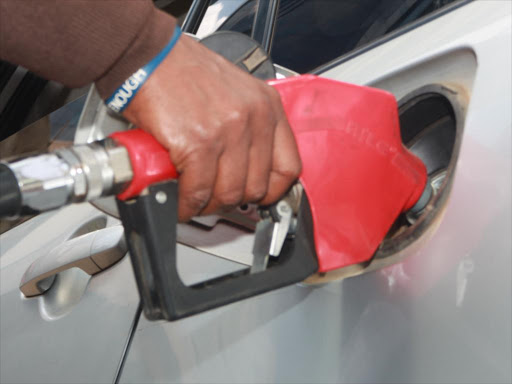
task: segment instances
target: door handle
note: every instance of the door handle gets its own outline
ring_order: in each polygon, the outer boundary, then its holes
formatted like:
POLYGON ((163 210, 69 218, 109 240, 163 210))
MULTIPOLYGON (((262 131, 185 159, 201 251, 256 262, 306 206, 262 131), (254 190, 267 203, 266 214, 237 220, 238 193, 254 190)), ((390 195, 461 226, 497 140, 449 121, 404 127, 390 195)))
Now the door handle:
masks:
POLYGON ((31 297, 43 294, 51 287, 56 275, 65 270, 73 268, 79 268, 90 275, 94 275, 110 267, 122 258, 127 252, 127 247, 125 242, 123 226, 117 225, 92 232, 69 240, 57 246, 43 256, 34 261, 26 271, 22 278, 20 285, 21 292, 27 297, 31 297))

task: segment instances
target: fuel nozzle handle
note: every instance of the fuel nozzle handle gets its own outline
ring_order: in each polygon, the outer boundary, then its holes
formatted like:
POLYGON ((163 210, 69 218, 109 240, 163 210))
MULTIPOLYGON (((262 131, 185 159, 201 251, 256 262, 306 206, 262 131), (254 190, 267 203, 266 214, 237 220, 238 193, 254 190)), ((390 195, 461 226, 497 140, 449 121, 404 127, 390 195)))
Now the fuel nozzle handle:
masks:
POLYGON ((0 163, 0 217, 12 218, 58 208, 68 204, 94 200, 102 197, 116 195, 123 200, 137 195, 149 185, 155 182, 177 178, 177 173, 170 159, 169 154, 150 134, 140 129, 118 132, 103 140, 81 145, 60 148, 51 152, 17 159, 13 161, 0 163))

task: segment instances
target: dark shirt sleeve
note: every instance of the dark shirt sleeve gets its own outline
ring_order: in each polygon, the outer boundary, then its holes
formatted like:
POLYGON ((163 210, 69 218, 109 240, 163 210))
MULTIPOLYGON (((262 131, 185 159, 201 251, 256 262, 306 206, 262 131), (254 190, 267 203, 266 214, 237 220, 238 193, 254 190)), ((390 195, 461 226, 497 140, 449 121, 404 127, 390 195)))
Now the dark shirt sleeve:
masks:
POLYGON ((151 60, 170 41, 175 25, 175 19, 157 9, 150 0, 0 0, 0 58, 14 64, 20 65, 45 78, 60 82, 70 87, 79 87, 95 82, 101 97, 106 98, 139 68, 151 60))

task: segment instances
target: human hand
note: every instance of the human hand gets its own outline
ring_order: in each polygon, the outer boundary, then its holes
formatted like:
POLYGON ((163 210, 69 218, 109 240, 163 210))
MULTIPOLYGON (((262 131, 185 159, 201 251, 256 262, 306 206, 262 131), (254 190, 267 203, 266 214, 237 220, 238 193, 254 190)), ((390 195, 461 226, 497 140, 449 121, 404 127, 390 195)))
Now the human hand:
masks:
POLYGON ((295 140, 282 107, 279 95, 272 87, 244 72, 228 61, 186 35, 182 35, 173 49, 141 88, 123 113, 133 123, 151 133, 170 153, 171 159, 180 174, 179 181, 179 221, 187 221, 198 214, 210 214, 221 209, 229 208, 245 203, 269 204, 280 198, 297 178, 302 168, 295 140))

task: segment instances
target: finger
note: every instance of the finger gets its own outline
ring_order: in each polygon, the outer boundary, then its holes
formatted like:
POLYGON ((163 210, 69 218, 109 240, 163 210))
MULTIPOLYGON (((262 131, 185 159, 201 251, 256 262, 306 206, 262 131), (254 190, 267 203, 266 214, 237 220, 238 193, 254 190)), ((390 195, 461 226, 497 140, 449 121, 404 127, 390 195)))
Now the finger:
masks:
POLYGON ((262 205, 270 204, 276 201, 284 195, 292 184, 296 181, 301 171, 301 161, 295 139, 292 131, 284 115, 283 115, 276 128, 274 141, 272 163, 272 169, 270 174, 269 185, 267 193, 260 203, 262 205))
POLYGON ((211 198, 216 178, 218 158, 218 154, 213 152, 206 152, 202 153, 192 153, 186 160, 186 164, 182 170, 180 168, 180 176, 178 182, 179 193, 178 210, 178 217, 180 222, 185 222, 190 220, 193 216, 197 216, 208 204, 211 198))
POLYGON ((241 142, 239 141, 228 146, 220 158, 219 161, 215 183, 212 196, 207 206, 200 212, 203 216, 224 209, 228 209, 240 205, 243 201, 247 176, 249 144, 245 140, 241 142))
POLYGON ((246 188, 244 194, 244 203, 257 203, 266 196, 268 188, 270 173, 272 165, 274 134, 276 123, 272 108, 264 108, 261 113, 253 113, 251 120, 254 134, 249 153, 249 161, 246 188))

